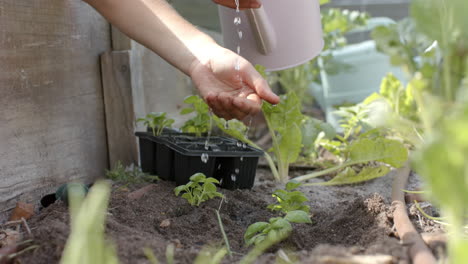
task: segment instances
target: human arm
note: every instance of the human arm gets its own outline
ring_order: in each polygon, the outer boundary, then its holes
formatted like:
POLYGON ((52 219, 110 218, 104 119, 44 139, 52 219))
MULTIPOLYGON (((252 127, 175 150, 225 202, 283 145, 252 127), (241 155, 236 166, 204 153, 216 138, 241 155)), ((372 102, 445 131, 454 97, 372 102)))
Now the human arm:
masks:
POLYGON ((274 103, 278 103, 279 99, 271 90, 265 80, 258 74, 250 63, 236 54, 219 46, 214 40, 178 15, 166 1, 162 0, 84 0, 98 11, 116 27, 133 39, 149 48, 170 63, 192 78, 200 94, 210 106, 216 114, 227 119, 236 118, 241 119, 260 110, 262 99, 274 103), (240 72, 235 71, 234 66, 239 59, 240 64, 240 72), (242 82, 237 77, 238 73, 242 78, 242 82))

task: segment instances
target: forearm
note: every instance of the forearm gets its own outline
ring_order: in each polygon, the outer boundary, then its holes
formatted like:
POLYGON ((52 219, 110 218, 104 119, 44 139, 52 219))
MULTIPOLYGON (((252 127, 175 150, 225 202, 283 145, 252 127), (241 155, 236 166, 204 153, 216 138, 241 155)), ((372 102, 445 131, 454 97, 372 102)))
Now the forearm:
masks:
POLYGON ((84 0, 101 13, 106 19, 123 32, 133 39, 149 48, 170 63, 185 73, 190 75, 191 66, 196 62, 200 62, 205 63, 209 58, 209 53, 216 44, 209 36, 203 33, 185 20, 164 0, 84 0))

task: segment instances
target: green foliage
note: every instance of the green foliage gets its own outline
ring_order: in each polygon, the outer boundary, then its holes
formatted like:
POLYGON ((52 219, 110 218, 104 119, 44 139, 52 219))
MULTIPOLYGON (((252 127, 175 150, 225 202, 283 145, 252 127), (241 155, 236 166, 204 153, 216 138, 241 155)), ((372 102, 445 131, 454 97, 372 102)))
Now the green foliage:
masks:
POLYGON ((301 210, 287 212, 285 217, 278 217, 270 218, 268 222, 258 222, 253 224, 248 227, 244 235, 244 239, 247 246, 252 245, 256 245, 260 244, 266 240, 276 241, 281 240, 278 238, 286 238, 291 233, 292 229, 291 223, 312 223, 308 214, 301 210))
POLYGON ((136 184, 144 182, 153 182, 159 180, 159 177, 142 172, 140 168, 137 166, 132 165, 126 168, 119 160, 113 170, 106 170, 106 178, 107 178, 119 183, 132 184, 136 184))
POLYGON ((429 186, 431 195, 439 205, 444 216, 448 217, 450 225, 451 240, 449 243, 451 250, 452 263, 464 263, 468 261, 468 257, 465 252, 468 245, 463 234, 463 228, 468 222, 466 217, 468 214, 468 164, 465 159, 468 155, 468 135, 460 131, 468 131, 468 104, 461 109, 457 109, 447 115, 445 120, 438 124, 438 128, 429 141, 418 151, 414 154, 413 164, 417 172, 423 176, 429 186), (464 245, 465 250, 459 251, 464 245))
POLYGON ((181 110, 180 115, 186 115, 191 113, 195 113, 194 117, 186 121, 184 125, 180 128, 184 132, 190 133, 194 133, 198 136, 202 136, 200 134, 208 132, 211 128, 211 120, 209 106, 205 103, 203 99, 196 95, 192 95, 185 98, 184 101, 185 104, 189 104, 191 106, 181 110))
POLYGON ((363 106, 358 104, 358 105, 346 107, 341 107, 336 111, 334 113, 341 118, 339 122, 340 126, 343 130, 343 136, 344 137, 340 138, 342 142, 346 143, 352 136, 356 137, 362 132, 371 128, 366 122, 365 119, 367 118, 369 113, 369 109, 363 106))
POLYGON ((304 184, 307 185, 332 185, 356 183, 376 178, 384 175, 388 172, 388 168, 383 165, 372 167, 367 166, 369 162, 378 162, 386 164, 393 167, 398 168, 404 165, 408 158, 408 152, 404 145, 399 141, 385 138, 378 136, 374 138, 364 136, 355 140, 348 146, 347 153, 347 158, 344 163, 338 165, 321 171, 312 173, 295 178, 298 181, 302 181, 332 173, 339 172, 338 178, 324 183, 316 183, 304 184), (357 164, 366 166, 359 173, 353 170, 350 166, 359 165, 357 164))
POLYGON ((335 138, 337 134, 333 126, 328 123, 322 121, 318 119, 303 115, 305 116, 301 123, 302 141, 302 149, 301 154, 307 157, 312 158, 317 155, 318 147, 321 142, 325 140, 331 140, 335 138))
POLYGON ((162 134, 164 128, 170 128, 174 122, 174 119, 170 119, 166 117, 166 113, 164 112, 153 112, 148 114, 147 114, 145 118, 139 118, 138 117, 137 122, 141 122, 147 127, 151 128, 154 136, 158 136, 162 134))
POLYGON ((417 30, 414 21, 408 18, 402 20, 396 24, 384 26, 380 26, 374 29, 372 33, 372 38, 375 40, 377 48, 379 51, 389 55, 391 64, 395 66, 401 66, 410 76, 419 71, 428 77, 431 77, 437 70, 436 66, 437 60, 435 49, 431 49, 427 50, 434 42, 417 30))
POLYGON ((293 180, 286 183, 285 190, 279 189, 277 190, 271 195, 277 199, 277 203, 268 205, 267 208, 273 211, 279 211, 286 214, 292 211, 298 211, 296 210, 303 211, 309 213, 311 208, 303 203, 309 201, 307 197, 302 192, 293 190, 297 189, 302 184, 298 182, 293 180))
POLYGON ((224 247, 220 248, 211 246, 204 246, 197 256, 194 262, 194 264, 220 264, 228 252, 228 250, 224 247))
POLYGON ((94 264, 118 264, 117 254, 114 246, 106 241, 104 229, 108 203, 110 192, 110 187, 108 183, 102 181, 96 183, 91 189, 86 199, 84 199, 84 192, 74 192, 75 189, 70 189, 69 195, 70 199, 71 233, 67 241, 60 263, 65 264, 79 264, 83 263, 94 264))
POLYGON ((281 96, 281 103, 274 105, 264 102, 262 108, 271 136, 272 134, 274 156, 276 160, 280 181, 288 181, 289 164, 295 162, 299 156, 302 146, 302 140, 301 123, 304 118, 301 112, 299 100, 295 93, 291 92, 281 96))
POLYGON ((175 195, 178 196, 182 193, 182 198, 186 199, 192 206, 199 206, 201 203, 216 197, 223 197, 223 195, 217 191, 215 183, 219 185, 219 180, 212 178, 208 178, 202 173, 196 173, 190 177, 190 182, 184 185, 179 186, 174 189, 175 195))
POLYGON ((347 42, 345 36, 345 34, 356 28, 361 27, 366 25, 369 18, 369 16, 367 13, 356 11, 351 11, 344 9, 330 8, 326 9, 322 12, 322 21, 325 45, 324 50, 336 49, 345 46, 347 42))

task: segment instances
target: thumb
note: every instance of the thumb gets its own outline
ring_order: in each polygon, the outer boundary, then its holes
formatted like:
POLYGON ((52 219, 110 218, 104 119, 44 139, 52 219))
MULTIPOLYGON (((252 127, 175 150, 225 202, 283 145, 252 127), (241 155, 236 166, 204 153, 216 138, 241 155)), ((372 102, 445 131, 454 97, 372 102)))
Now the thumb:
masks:
POLYGON ((265 80, 250 63, 249 66, 245 67, 243 79, 249 87, 255 91, 260 98, 272 104, 276 104, 280 102, 280 98, 274 93, 272 91, 266 80, 265 80))

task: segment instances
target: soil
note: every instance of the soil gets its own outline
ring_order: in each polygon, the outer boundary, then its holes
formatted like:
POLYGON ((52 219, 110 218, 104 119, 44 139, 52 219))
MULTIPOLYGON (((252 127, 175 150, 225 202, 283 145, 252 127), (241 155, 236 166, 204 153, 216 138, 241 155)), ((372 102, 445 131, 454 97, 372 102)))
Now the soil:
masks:
MULTIPOLYGON (((313 224, 294 224, 294 230, 289 238, 269 250, 258 259, 256 263, 274 263, 277 257, 286 255, 304 263, 331 263, 329 257, 348 257, 354 255, 389 255, 392 259, 391 263, 410 263, 405 249, 393 235, 392 222, 389 201, 391 189, 392 174, 363 184, 337 187, 300 187, 309 196, 313 224)), ((175 184, 171 182, 159 181, 154 188, 139 199, 133 201, 127 197, 130 192, 146 185, 126 187, 114 185, 109 206, 106 228, 108 238, 116 244, 120 263, 148 263, 142 248, 151 248, 159 260, 165 260, 166 247, 172 243, 176 248, 175 255, 176 263, 192 263, 202 248, 207 245, 219 245, 223 242, 215 212, 220 204, 220 199, 209 200, 198 207, 192 207, 184 199, 174 196, 173 191, 175 184)), ((244 246, 243 235, 249 225, 258 221, 266 221, 277 214, 266 209, 267 205, 274 201, 271 193, 280 186, 270 180, 270 172, 260 168, 257 172, 256 184, 252 190, 220 190, 227 197, 222 205, 220 213, 232 250, 237 253, 231 258, 226 257, 223 263, 235 263, 250 250, 244 246)), ((37 250, 24 254, 19 259, 21 263, 32 263, 43 264, 58 263, 69 232, 69 218, 67 206, 59 201, 42 210, 29 221, 36 243, 40 246, 37 250)), ((420 222, 422 230, 436 229, 432 221, 420 222)))

